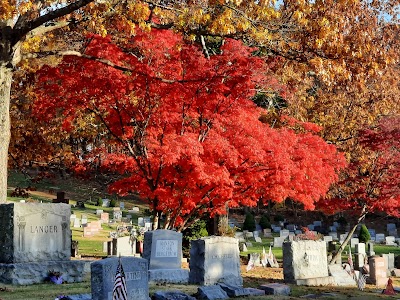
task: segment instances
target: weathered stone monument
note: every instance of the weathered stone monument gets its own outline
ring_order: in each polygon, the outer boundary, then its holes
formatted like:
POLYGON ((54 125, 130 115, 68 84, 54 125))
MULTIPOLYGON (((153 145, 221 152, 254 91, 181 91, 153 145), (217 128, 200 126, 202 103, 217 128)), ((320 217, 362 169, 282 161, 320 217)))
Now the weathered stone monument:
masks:
POLYGON ((147 271, 148 269, 148 263, 146 259, 133 257, 112 257, 96 261, 91 263, 91 284, 92 300, 112 300, 112 293, 114 285, 115 277, 119 259, 121 259, 121 264, 124 270, 128 299, 133 300, 149 300, 148 275, 147 271))
POLYGON ((240 271, 240 262, 238 241, 236 238, 219 236, 212 236, 210 237, 204 237, 197 240, 191 241, 189 282, 194 284, 207 285, 212 285, 218 283, 223 283, 242 286, 243 282, 240 271))
POLYGON ((182 260, 182 233, 170 230, 164 230, 160 229, 158 230, 145 232, 144 239, 143 258, 147 259, 149 263, 149 280, 153 282, 162 283, 188 283, 189 277, 189 271, 181 268, 182 260))
POLYGON ((0 282, 4 283, 20 285, 25 285, 42 282, 47 279, 49 271, 56 271, 62 273, 63 281, 74 282, 78 282, 82 281, 85 275, 85 265, 89 262, 81 261, 70 261, 71 256, 70 205, 61 203, 53 203, 49 204, 39 203, 13 203, 0 205, 0 282))
POLYGON ((335 284, 333 278, 329 276, 328 271, 327 255, 326 246, 326 242, 322 240, 317 241, 311 240, 297 240, 299 241, 283 242, 283 269, 285 282, 290 283, 295 283, 298 285, 307 285, 314 286, 335 284))

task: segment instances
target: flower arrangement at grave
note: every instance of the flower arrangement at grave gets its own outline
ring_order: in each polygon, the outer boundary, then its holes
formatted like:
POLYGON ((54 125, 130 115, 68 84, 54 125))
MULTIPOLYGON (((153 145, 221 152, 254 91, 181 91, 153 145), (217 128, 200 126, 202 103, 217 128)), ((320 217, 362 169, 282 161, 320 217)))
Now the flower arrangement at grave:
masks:
POLYGON ((306 227, 302 227, 302 229, 303 233, 301 234, 296 235, 294 239, 295 241, 306 240, 312 240, 316 241, 321 240, 323 239, 323 235, 310 230, 306 227))
POLYGON ((48 273, 48 279, 52 282, 56 284, 62 284, 63 282, 62 273, 58 271, 50 270, 48 273))

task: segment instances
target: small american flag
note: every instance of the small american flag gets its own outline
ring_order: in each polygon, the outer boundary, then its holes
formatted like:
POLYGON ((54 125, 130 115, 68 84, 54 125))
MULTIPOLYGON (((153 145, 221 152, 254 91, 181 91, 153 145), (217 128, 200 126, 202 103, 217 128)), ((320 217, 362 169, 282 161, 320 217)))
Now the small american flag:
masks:
POLYGON ((119 261, 115 277, 114 283, 112 300, 126 300, 128 299, 127 292, 125 275, 122 267, 121 260, 120 258, 119 261))
POLYGON ((366 277, 368 277, 364 274, 363 274, 360 272, 357 282, 357 286, 359 290, 363 291, 365 287, 366 283, 366 277))

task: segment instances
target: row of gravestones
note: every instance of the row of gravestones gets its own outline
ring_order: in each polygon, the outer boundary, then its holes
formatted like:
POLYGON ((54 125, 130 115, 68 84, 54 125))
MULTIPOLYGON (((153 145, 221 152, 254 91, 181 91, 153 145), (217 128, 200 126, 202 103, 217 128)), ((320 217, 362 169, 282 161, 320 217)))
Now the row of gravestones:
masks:
MULTIPOLYGON (((91 279, 92 299, 111 299, 112 292, 114 285, 114 275, 120 258, 124 269, 128 294, 130 299, 140 300, 149 299, 148 282, 161 283, 178 283, 185 284, 190 283, 200 285, 198 293, 204 299, 225 299, 236 296, 251 296, 282 293, 286 295, 290 294, 290 287, 279 284, 269 284, 260 286, 260 289, 242 287, 243 282, 240 272, 240 262, 238 244, 238 239, 229 237, 206 237, 191 242, 189 270, 181 268, 182 250, 182 233, 166 230, 156 230, 145 233, 143 258, 117 257, 96 261, 91 264, 91 279)), ((189 296, 180 294, 173 299, 196 299, 189 296)), ((161 299, 172 299, 167 297, 161 299)))

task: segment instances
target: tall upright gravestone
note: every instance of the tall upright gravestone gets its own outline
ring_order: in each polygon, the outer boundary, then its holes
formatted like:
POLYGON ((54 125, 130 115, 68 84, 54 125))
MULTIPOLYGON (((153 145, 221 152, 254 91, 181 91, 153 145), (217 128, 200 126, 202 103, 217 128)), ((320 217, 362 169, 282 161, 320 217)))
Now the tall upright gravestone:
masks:
POLYGON ((44 204, 42 203, 14 203, 0 205, 0 282, 12 284, 31 284, 41 282, 47 278, 49 271, 55 271, 63 273, 63 279, 69 282, 77 282, 82 281, 85 274, 85 265, 88 262, 70 260, 71 254, 70 205, 61 203, 44 204))
POLYGON ((158 229, 158 230, 145 232, 143 258, 147 259, 149 263, 149 279, 151 282, 162 283, 188 283, 189 277, 189 271, 181 268, 182 254, 182 233, 169 230, 158 229))
POLYGON ((198 240, 191 241, 190 258, 190 265, 189 282, 194 284, 211 285, 218 283, 223 283, 242 286, 243 282, 240 270, 240 261, 238 239, 230 237, 216 236, 209 237, 205 237, 198 240))
POLYGON ((309 285, 313 286, 326 285, 332 285, 334 282, 334 278, 329 276, 328 269, 326 246, 326 242, 322 240, 317 241, 311 240, 300 240, 283 243, 283 270, 285 283, 295 283, 298 285, 309 285))

